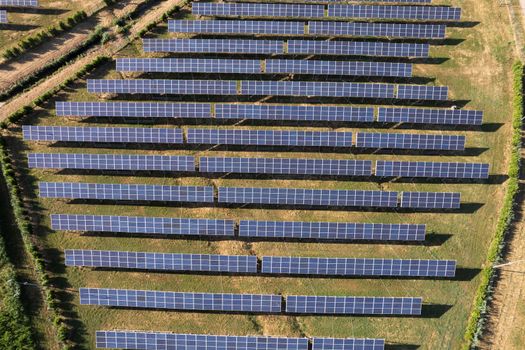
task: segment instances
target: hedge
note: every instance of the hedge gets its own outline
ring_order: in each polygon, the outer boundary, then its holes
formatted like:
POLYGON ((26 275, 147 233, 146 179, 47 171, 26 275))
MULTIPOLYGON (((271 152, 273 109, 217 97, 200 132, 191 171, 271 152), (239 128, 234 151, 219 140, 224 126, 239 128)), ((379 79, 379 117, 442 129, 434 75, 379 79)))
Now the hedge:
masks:
POLYGON ((479 338, 483 332, 486 321, 487 313, 487 305, 492 296, 493 288, 492 288, 497 277, 493 266, 499 262, 505 245, 505 239, 515 216, 516 199, 519 191, 519 177, 521 161, 521 135, 523 123, 522 119, 524 115, 523 83, 524 77, 524 67, 522 62, 515 62, 512 68, 513 72, 513 89, 514 93, 513 102, 512 131, 511 154, 508 174, 509 178, 507 188, 507 192, 504 198, 503 204, 497 224, 495 234, 488 251, 486 267, 481 271, 481 282, 478 288, 475 296, 473 309, 469 318, 466 330, 464 336, 464 342, 462 349, 467 350, 475 347, 479 338))

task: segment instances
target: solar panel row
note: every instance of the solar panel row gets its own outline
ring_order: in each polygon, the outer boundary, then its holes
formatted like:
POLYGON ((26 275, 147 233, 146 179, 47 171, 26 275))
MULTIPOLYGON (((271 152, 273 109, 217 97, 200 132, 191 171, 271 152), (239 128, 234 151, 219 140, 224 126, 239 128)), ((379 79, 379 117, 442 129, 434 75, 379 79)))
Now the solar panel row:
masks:
POLYGON ((252 17, 319 18, 340 17, 366 19, 385 19, 450 21, 455 20, 460 20, 461 14, 461 9, 449 7, 427 6, 389 6, 367 5, 328 5, 326 15, 324 5, 287 4, 263 3, 210 3, 194 2, 192 5, 192 13, 196 15, 209 16, 231 16, 252 17))
POLYGON ((307 22, 307 26, 302 22, 270 21, 213 20, 171 20, 167 23, 169 32, 180 33, 235 34, 256 34, 279 35, 304 35, 327 36, 352 36, 375 37, 388 37, 429 39, 443 39, 445 36, 446 25, 425 24, 368 23, 344 22, 307 22))
MULTIPOLYGON (((154 103, 132 102, 56 102, 56 116, 133 117, 207 118, 234 119, 281 120, 316 121, 358 122, 375 122, 374 107, 298 105, 254 104, 233 104, 215 103, 212 114, 212 103, 154 103)), ((450 125, 481 125, 483 115, 482 111, 468 110, 436 109, 418 108, 391 108, 379 107, 377 122, 389 123, 443 124, 450 125)))
POLYGON ((117 80, 92 79, 88 79, 87 84, 88 92, 95 93, 115 93, 144 94, 166 94, 189 95, 237 95, 237 81, 213 80, 178 80, 156 79, 117 80))
MULTIPOLYGON (((380 3, 378 2, 385 3, 416 3, 421 4, 425 3, 429 4, 433 1, 431 0, 366 0, 366 2, 375 3, 380 3)), ((302 0, 298 2, 309 3, 309 2, 316 3, 324 3, 341 2, 345 2, 345 0, 302 0)), ((246 2, 253 1, 251 0, 226 0, 232 2, 237 2, 237 1, 241 2, 246 2)), ((281 0, 276 0, 279 2, 285 2, 287 1, 281 0)), ((261 1, 259 0, 253 0, 259 3, 261 1)), ((291 0, 289 0, 295 2, 293 3, 298 3, 295 1, 291 0)))
POLYGON ((231 39, 145 39, 143 41, 143 48, 145 52, 205 53, 224 53, 233 54, 237 53, 254 54, 291 54, 340 55, 373 56, 386 57, 429 57, 429 44, 402 43, 351 41, 329 41, 307 40, 253 40, 231 39))
POLYGON ((51 228, 55 230, 77 231, 90 232, 109 232, 122 233, 145 234, 179 235, 186 236, 234 236, 234 227, 235 223, 231 220, 196 219, 182 218, 144 217, 116 216, 86 215, 60 214, 51 214, 51 228))
POLYGON ((282 296, 276 295, 238 294, 189 293, 142 290, 110 289, 88 288, 80 288, 80 305, 96 305, 116 307, 160 309, 205 311, 248 312, 281 313, 282 296))
POLYGON ((373 339, 337 338, 312 338, 312 350, 379 350, 385 350, 385 339, 373 339))
POLYGON ((271 59, 262 60, 234 59, 204 59, 182 58, 116 58, 116 71, 135 72, 157 72, 180 73, 208 73, 271 74, 309 74, 367 76, 402 77, 412 77, 412 65, 403 63, 345 61, 289 60, 271 59))
POLYGON ((460 208, 460 193, 424 192, 402 192, 400 207, 403 208, 430 209, 456 209, 460 208))
POLYGON ((0 0, 0 6, 20 7, 38 7, 39 5, 39 1, 37 0, 0 0))
POLYGON ((384 133, 378 133, 358 132, 356 138, 356 147, 361 148, 396 149, 421 150, 435 150, 458 151, 463 151, 465 148, 466 137, 462 135, 418 134, 384 133))
MULTIPOLYGON (((374 240, 397 241, 421 241, 425 240, 426 226, 418 224, 349 223, 339 222, 297 222, 240 220, 238 237, 263 238, 281 238, 327 240, 374 240)), ((51 228, 55 230, 91 232, 104 232, 146 234, 216 236, 235 236, 234 229, 235 221, 229 220, 195 219, 177 218, 86 215, 62 214, 51 214, 51 228)))
POLYGON ((8 20, 7 16, 7 12, 3 10, 0 10, 0 23, 9 23, 8 20))
MULTIPOLYGON (((269 256, 263 256, 262 261, 262 267, 260 272, 265 274, 304 275, 374 276, 407 277, 454 277, 456 269, 456 260, 440 260, 361 258, 309 258, 269 256)), ((71 250, 65 249, 65 256, 66 266, 144 270, 213 272, 258 273, 256 256, 200 255, 196 254, 178 254, 114 251, 90 250, 71 250)))
POLYGON ((487 179, 489 175, 489 164, 477 163, 456 163, 434 162, 420 162, 398 161, 384 161, 378 160, 376 163, 376 176, 391 177, 415 177, 438 178, 471 179, 487 179))

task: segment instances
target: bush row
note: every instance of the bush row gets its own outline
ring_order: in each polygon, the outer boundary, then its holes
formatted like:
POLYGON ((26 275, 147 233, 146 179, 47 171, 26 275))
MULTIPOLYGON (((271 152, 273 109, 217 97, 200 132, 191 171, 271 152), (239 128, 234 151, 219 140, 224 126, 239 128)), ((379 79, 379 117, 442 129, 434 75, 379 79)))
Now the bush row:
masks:
POLYGON ((505 243, 505 239, 515 215, 516 200, 519 190, 519 180, 521 152, 521 143, 522 119, 524 115, 523 83, 524 77, 524 65, 520 62, 516 62, 513 66, 513 88, 514 92, 513 103, 511 156, 508 173, 509 178, 507 192, 505 196, 501 212, 497 223, 496 232, 489 248, 486 267, 482 270, 481 277, 481 282, 478 288, 475 296, 473 309, 470 316, 464 336, 464 341, 463 350, 467 350, 475 347, 477 342, 483 331, 487 315, 487 305, 492 296, 493 286, 496 280, 497 276, 493 266, 500 261, 505 243))
POLYGON ((56 36, 68 30, 88 17, 85 11, 77 11, 73 15, 53 26, 33 35, 29 36, 22 40, 15 46, 4 51, 2 55, 5 59, 12 59, 17 57, 31 49, 56 36))

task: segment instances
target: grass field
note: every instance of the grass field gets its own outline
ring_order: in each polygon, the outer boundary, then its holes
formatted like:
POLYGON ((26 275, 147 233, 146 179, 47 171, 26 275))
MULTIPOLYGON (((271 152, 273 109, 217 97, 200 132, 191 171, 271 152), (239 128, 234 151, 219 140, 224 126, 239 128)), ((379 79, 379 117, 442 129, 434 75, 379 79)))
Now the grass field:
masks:
MULTIPOLYGON (((396 349, 455 349, 459 347, 478 282, 476 273, 485 260, 487 248, 493 234, 504 189, 509 139, 511 108, 510 70, 514 55, 505 8, 490 0, 465 0, 449 2, 464 9, 464 20, 471 25, 447 29, 447 34, 452 40, 432 48, 432 57, 450 58, 439 64, 416 64, 415 76, 435 78, 435 85, 449 85, 452 99, 469 100, 467 108, 484 110, 484 125, 481 129, 433 130, 427 133, 467 135, 467 155, 358 154, 292 151, 270 152, 187 149, 163 149, 147 150, 124 148, 53 147, 42 143, 22 143, 19 128, 11 128, 9 144, 20 169, 26 169, 26 152, 82 152, 212 156, 305 157, 344 159, 387 159, 486 162, 491 164, 491 180, 486 183, 470 182, 461 183, 389 182, 383 183, 329 179, 250 178, 246 179, 163 176, 95 175, 68 175, 53 171, 23 171, 28 194, 39 228, 39 239, 54 263, 53 269, 68 305, 79 316, 83 326, 77 330, 85 339, 87 348, 92 348, 95 329, 126 329, 237 335, 258 334, 285 336, 382 337, 396 349), (449 213, 408 213, 365 211, 256 209, 209 207, 188 208, 159 206, 70 204, 65 201, 36 199, 36 180, 150 184, 317 188, 330 189, 375 189, 405 191, 461 192, 465 210, 449 213), (97 271, 63 267, 62 252, 67 248, 102 249, 167 252, 237 254, 339 257, 372 257, 438 259, 457 259, 460 269, 455 280, 348 279, 208 276, 138 272, 97 271), (49 229, 49 215, 53 213, 67 213, 180 217, 273 220, 408 223, 426 223, 431 234, 426 243, 414 245, 347 243, 343 244, 219 241, 117 237, 89 237, 71 233, 54 232, 49 229), (426 305, 423 317, 409 318, 362 317, 321 317, 257 316, 105 309, 78 305, 78 287, 105 287, 180 291, 270 293, 321 295, 423 296, 426 305)), ((95 123, 55 117, 51 101, 47 110, 38 110, 24 124, 93 126, 95 123)), ((83 80, 57 96, 55 100, 82 101, 98 99, 86 92, 83 80)), ((112 63, 98 69, 91 77, 119 77, 112 63)), ((285 128, 307 130, 333 130, 329 127, 312 127, 304 124, 285 128)), ((140 45, 136 43, 123 51, 122 56, 139 54, 140 45)), ((336 131, 356 131, 355 126, 349 125, 336 131)), ((173 122, 158 127, 188 126, 173 122)), ((261 127, 247 124, 235 127, 251 129, 261 127)), ((284 129, 275 125, 264 129, 284 129)), ((176 96, 162 98, 175 101, 176 96)), ((399 132, 421 132, 403 129, 399 132)), ((115 125, 111 124, 96 123, 100 126, 115 125)))

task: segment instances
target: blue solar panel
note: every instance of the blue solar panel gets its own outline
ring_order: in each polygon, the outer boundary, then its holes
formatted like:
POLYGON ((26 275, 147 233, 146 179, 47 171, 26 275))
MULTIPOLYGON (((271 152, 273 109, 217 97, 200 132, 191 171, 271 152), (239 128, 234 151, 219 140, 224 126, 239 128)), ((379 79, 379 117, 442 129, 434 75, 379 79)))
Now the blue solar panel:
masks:
POLYGON ((270 21, 253 21, 233 20, 229 21, 225 20, 172 20, 168 21, 168 32, 181 33, 205 33, 228 34, 261 34, 284 35, 301 35, 305 34, 305 28, 304 23, 300 22, 270 21))
POLYGON ((177 156, 110 154, 77 154, 69 153, 65 154, 47 153, 29 153, 28 158, 29 168, 46 168, 69 169, 85 169, 108 170, 161 171, 180 171, 191 172, 195 171, 195 159, 191 156, 177 156))
POLYGON ((398 161, 382 161, 378 160, 376 163, 376 176, 391 177, 414 177, 437 178, 470 179, 487 179, 489 176, 489 164, 477 163, 462 163, 456 162, 452 163, 438 162, 420 162, 398 161))
POLYGON ((233 73, 258 74, 262 72, 261 61, 257 60, 225 59, 205 59, 183 58, 117 58, 116 63, 116 67, 117 71, 135 72, 158 72, 181 73, 233 73))
POLYGON ((363 148, 377 148, 400 149, 423 150, 438 150, 461 151, 465 149, 465 136, 429 134, 407 134, 385 133, 371 133, 361 132, 357 134, 356 147, 363 148))
POLYGON ((272 120, 322 121, 345 122, 374 122, 374 109, 370 107, 332 106, 322 106, 312 105, 308 106, 302 105, 266 105, 256 104, 215 104, 215 114, 216 118, 242 119, 272 120))
POLYGON ((226 336, 182 334, 128 331, 96 331, 96 348, 124 348, 132 350, 308 350, 308 339, 304 338, 282 338, 258 336, 226 336))
POLYGON ((358 339, 350 338, 312 338, 312 350, 385 350, 385 339, 370 339, 356 338, 358 339))
POLYGON ((412 65, 403 63, 375 62, 339 61, 298 60, 267 59, 265 66, 265 73, 283 74, 281 73, 291 74, 335 75, 368 76, 401 77, 412 77, 412 65))
POLYGON ((404 208, 427 209, 459 209, 461 205, 460 201, 461 195, 460 193, 446 192, 402 192, 401 199, 401 207, 404 208))
POLYGON ((412 85, 398 85, 397 94, 397 99, 420 100, 448 100, 448 87, 438 86, 412 85))
POLYGON ((145 217, 115 216, 87 215, 58 214, 51 214, 51 229, 56 230, 92 232, 107 232, 122 233, 145 234, 179 235, 186 236, 234 236, 234 222, 230 220, 197 219, 181 218, 145 217))
POLYGON ((211 16, 230 16, 253 17, 324 17, 324 6, 320 5, 290 4, 255 3, 210 3, 192 2, 192 14, 196 15, 211 16))
POLYGON ((235 53, 272 54, 284 54, 284 42, 279 40, 252 40, 230 39, 143 39, 143 46, 144 52, 165 52, 188 53, 224 53, 231 54, 235 53))
POLYGON ((209 293, 191 293, 144 290, 114 289, 84 288, 80 288, 79 292, 81 305, 96 305, 114 307, 158 309, 198 311, 250 312, 280 313, 282 300, 281 296, 277 295, 209 293))
POLYGON ((396 86, 391 84, 371 83, 324 82, 286 81, 241 81, 241 95, 262 95, 285 96, 313 96, 336 97, 350 97, 373 98, 395 98, 394 87, 396 86))
POLYGON ((262 258, 262 273, 273 274, 302 275, 324 275, 329 276, 333 275, 344 276, 381 276, 404 277, 454 277, 456 269, 456 261, 450 260, 425 260, 413 259, 409 260, 393 259, 357 258, 311 258, 289 257, 268 257, 266 256, 262 258))
POLYGON ((312 35, 333 36, 354 36, 377 37, 388 37, 428 39, 441 39, 445 38, 446 25, 415 24, 372 23, 336 22, 322 21, 317 22, 308 22, 308 34, 312 35))
POLYGON ((343 41, 287 40, 287 53, 292 54, 338 55, 374 56, 385 57, 429 57, 429 44, 395 43, 385 42, 343 41))
POLYGON ((212 272, 247 273, 257 273, 257 256, 251 256, 206 255, 202 254, 181 254, 159 253, 92 250, 71 250, 65 249, 65 262, 66 266, 127 269, 146 270, 177 271, 212 272))
POLYGON ((233 95, 237 94, 237 84, 235 81, 215 80, 178 80, 156 79, 117 80, 93 79, 87 79, 87 88, 89 93, 119 93, 142 94, 169 94, 212 95, 233 95))
POLYGON ((447 109, 435 109, 413 108, 389 108, 379 107, 378 122, 397 123, 407 123, 430 124, 463 125, 482 125, 483 111, 447 109))
POLYGON ((354 190, 316 190, 292 188, 249 188, 227 187, 219 187, 218 198, 218 203, 255 204, 294 205, 323 206, 341 206, 346 207, 350 206, 365 207, 397 207, 397 192, 354 190))
POLYGON ((137 102, 56 102, 56 116, 105 117, 137 117, 166 118, 211 118, 211 104, 207 103, 159 103, 137 102))
POLYGON ((56 141, 79 142, 96 142, 119 143, 152 143, 179 144, 183 143, 183 134, 182 129, 164 128, 120 128, 74 127, 52 126, 29 126, 23 125, 23 134, 24 140, 39 141, 56 141))
POLYGON ((339 296, 286 296, 286 312, 296 314, 338 314, 351 315, 355 314, 366 315, 421 315, 422 303, 422 298, 400 297, 361 297, 351 296, 347 297, 339 296))
POLYGON ((290 222, 268 221, 253 221, 241 220, 239 227, 239 237, 271 238, 307 239, 324 240, 358 240, 413 241, 423 241, 425 238, 426 226, 415 224, 387 224, 365 223, 323 222, 290 222))
POLYGON ((237 145, 285 146, 302 147, 352 147, 352 134, 349 132, 327 132, 305 131, 281 131, 259 130, 219 129, 187 129, 187 143, 192 144, 237 145))
POLYGON ((38 7, 39 5, 39 1, 37 0, 0 0, 0 6, 19 7, 38 7))
POLYGON ((226 173, 280 174, 313 175, 354 176, 372 176, 372 161, 368 160, 333 160, 327 159, 267 158, 209 157, 201 157, 199 161, 199 172, 226 173))
POLYGON ((3 10, 0 10, 0 23, 9 23, 8 20, 7 16, 7 12, 3 10))
POLYGON ((392 19, 415 20, 450 21, 459 21, 461 18, 461 8, 430 6, 386 6, 348 5, 338 5, 328 5, 328 17, 335 17, 359 18, 372 19, 392 19))
POLYGON ((195 202, 210 203, 214 202, 214 198, 213 187, 181 186, 146 185, 126 184, 77 183, 59 182, 39 182, 39 194, 41 198, 58 198, 81 199, 112 200, 171 201, 176 202, 195 202))

